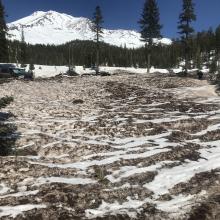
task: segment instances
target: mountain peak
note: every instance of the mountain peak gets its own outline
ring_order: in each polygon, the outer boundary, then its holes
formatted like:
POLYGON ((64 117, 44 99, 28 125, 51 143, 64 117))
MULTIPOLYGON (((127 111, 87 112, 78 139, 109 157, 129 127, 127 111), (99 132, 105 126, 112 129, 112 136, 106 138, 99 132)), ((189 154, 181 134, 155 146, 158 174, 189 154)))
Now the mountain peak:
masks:
MULTIPOLYGON (((80 17, 74 17, 65 13, 61 13, 51 10, 48 11, 36 11, 31 15, 8 24, 9 32, 13 41, 13 39, 20 40, 21 38, 21 28, 23 28, 25 35, 25 39, 27 43, 34 44, 54 44, 56 45, 63 44, 70 41, 77 40, 94 40, 94 34, 91 29, 91 22, 88 18, 80 17)), ((125 46, 129 48, 135 48, 140 47, 145 45, 140 39, 140 34, 134 31, 126 30, 111 30, 103 29, 103 41, 110 44, 117 46, 125 46)), ((171 41, 162 39, 160 42, 167 44, 171 43, 171 41)))
POLYGON ((41 15, 45 13, 44 11, 37 11, 32 14, 30 15, 32 16, 36 16, 41 15))
MULTIPOLYGON (((53 15, 54 16, 63 16, 72 17, 73 19, 73 16, 63 13, 58 12, 53 10, 51 10, 43 12, 45 17, 46 16, 48 15, 49 16, 53 15)), ((40 14, 42 11, 39 11, 40 14)))
POLYGON ((61 15, 65 13, 61 13, 53 10, 48 10, 50 11, 37 11, 33 12, 30 16, 41 16, 49 14, 52 14, 61 15))

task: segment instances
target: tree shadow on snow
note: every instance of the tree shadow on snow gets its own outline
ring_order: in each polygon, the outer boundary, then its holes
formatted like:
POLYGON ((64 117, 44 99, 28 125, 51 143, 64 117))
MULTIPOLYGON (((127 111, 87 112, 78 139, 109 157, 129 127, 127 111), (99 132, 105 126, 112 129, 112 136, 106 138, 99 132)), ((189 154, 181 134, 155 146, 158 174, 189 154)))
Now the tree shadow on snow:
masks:
POLYGON ((0 156, 5 156, 14 155, 16 147, 16 142, 20 135, 17 131, 17 128, 15 124, 12 123, 14 122, 7 121, 11 118, 15 116, 14 115, 10 113, 0 112, 0 156))

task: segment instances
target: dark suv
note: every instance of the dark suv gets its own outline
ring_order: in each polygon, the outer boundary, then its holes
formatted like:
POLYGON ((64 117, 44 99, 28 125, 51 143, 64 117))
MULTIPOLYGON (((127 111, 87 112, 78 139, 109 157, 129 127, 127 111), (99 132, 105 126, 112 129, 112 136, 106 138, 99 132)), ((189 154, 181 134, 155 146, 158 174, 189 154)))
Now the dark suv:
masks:
POLYGON ((3 76, 3 78, 18 77, 23 77, 27 74, 25 70, 26 69, 21 68, 17 68, 15 65, 11 64, 0 64, 0 75, 1 79, 3 76))

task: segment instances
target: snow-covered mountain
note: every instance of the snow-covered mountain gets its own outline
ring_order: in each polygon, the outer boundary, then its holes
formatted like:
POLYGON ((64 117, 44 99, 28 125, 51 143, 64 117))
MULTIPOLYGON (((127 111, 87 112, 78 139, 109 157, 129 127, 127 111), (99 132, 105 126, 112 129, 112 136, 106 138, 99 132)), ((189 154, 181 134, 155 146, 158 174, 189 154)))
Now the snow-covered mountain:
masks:
MULTIPOLYGON (((38 11, 29 16, 8 24, 9 32, 11 39, 21 40, 21 31, 23 26, 26 42, 33 44, 53 44, 57 45, 65 43, 74 40, 94 40, 94 34, 91 29, 91 22, 88 18, 78 17, 74 17, 63 13, 59 13, 54 11, 49 11, 45 12, 41 11, 38 11)), ((104 29, 103 34, 103 41, 112 45, 119 46, 123 46, 125 45, 129 48, 135 48, 143 46, 145 44, 139 39, 141 38, 139 33, 135 31, 127 30, 110 30, 104 29)), ((155 39, 156 42, 160 42, 163 44, 170 44, 172 40, 165 38, 158 40, 155 39)))

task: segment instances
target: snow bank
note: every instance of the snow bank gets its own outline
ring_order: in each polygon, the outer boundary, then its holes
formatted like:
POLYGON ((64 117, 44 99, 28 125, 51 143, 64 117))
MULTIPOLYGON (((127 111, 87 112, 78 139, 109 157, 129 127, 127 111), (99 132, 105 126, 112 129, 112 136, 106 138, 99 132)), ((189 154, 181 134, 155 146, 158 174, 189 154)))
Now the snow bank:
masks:
POLYGON ((60 74, 64 74, 68 69, 68 67, 66 66, 53 66, 39 65, 35 65, 34 75, 37 79, 39 77, 46 78, 53 77, 60 74))
MULTIPOLYGON (((48 78, 56 76, 60 74, 64 74, 68 71, 69 67, 67 66, 58 66, 52 65, 54 66, 34 64, 34 68, 35 66, 34 74, 35 78, 48 78)), ((111 74, 121 74, 125 73, 130 74, 147 74, 147 68, 143 68, 125 67, 115 67, 101 66, 99 71, 103 71, 108 72, 111 74)), ((81 75, 86 74, 94 74, 95 76, 95 71, 90 68, 85 68, 82 66, 75 66, 74 70, 77 74, 81 75)), ((169 74, 169 70, 167 69, 161 69, 152 67, 150 70, 150 74, 156 73, 165 74, 169 74)), ((183 69, 181 68, 175 68, 170 70, 174 72, 175 73, 179 73, 183 71, 183 69)), ((207 69, 203 69, 202 71, 203 73, 207 73, 210 71, 207 69)), ((189 70, 189 73, 197 71, 197 69, 191 69, 193 70, 189 70)), ((29 64, 27 64, 26 71, 30 70, 29 69, 29 64)))
MULTIPOLYGON (((65 74, 68 70, 69 68, 68 66, 44 65, 34 64, 35 69, 34 70, 34 77, 37 78, 48 78, 56 76, 61 74, 65 74)), ((134 74, 147 74, 147 69, 145 68, 124 67, 111 67, 101 66, 100 69, 100 71, 105 71, 111 73, 109 74, 114 74, 118 73, 119 74, 124 72, 134 74)), ((81 75, 86 74, 94 74, 95 76, 95 70, 93 70, 90 68, 85 68, 82 66, 75 66, 74 70, 77 74, 81 75)), ((166 74, 170 72, 166 69, 157 69, 153 67, 150 69, 150 73, 161 73, 166 74)), ((29 69, 29 64, 27 64, 26 69, 27 72, 29 69)), ((16 66, 20 67, 20 64, 12 63, 16 66)))

